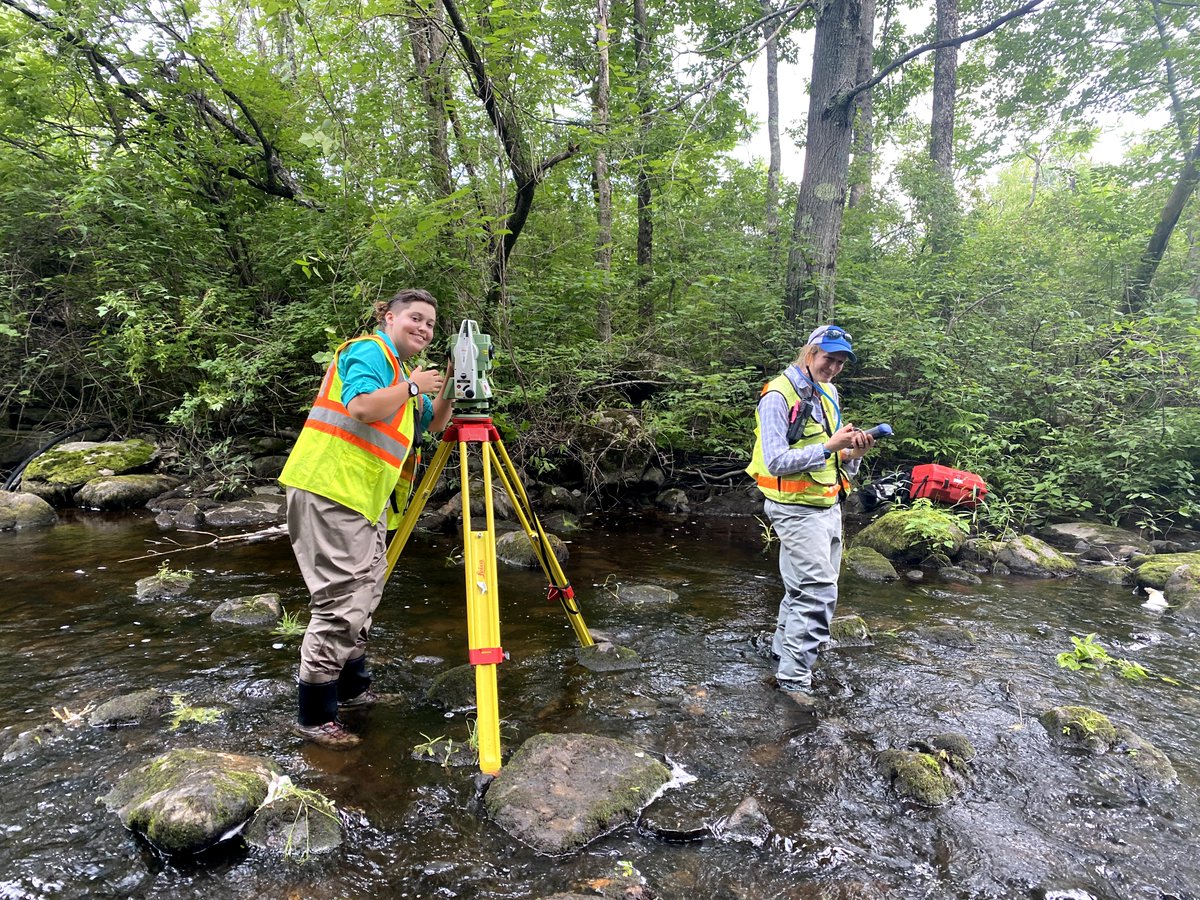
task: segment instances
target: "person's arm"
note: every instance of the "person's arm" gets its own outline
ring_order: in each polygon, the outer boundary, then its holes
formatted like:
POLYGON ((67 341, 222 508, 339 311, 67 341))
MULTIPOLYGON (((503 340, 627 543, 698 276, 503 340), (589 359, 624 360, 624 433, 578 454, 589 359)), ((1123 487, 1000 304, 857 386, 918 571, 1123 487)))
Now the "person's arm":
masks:
POLYGON ((779 477, 799 472, 815 470, 824 466, 825 458, 820 444, 798 449, 790 448, 786 435, 790 410, 782 394, 771 390, 760 399, 757 412, 760 428, 764 462, 770 474, 779 477))
MULTIPOLYGON (((401 380, 398 384, 381 387, 371 391, 357 394, 345 405, 352 416, 362 422, 369 424, 379 421, 390 420, 410 399, 409 385, 408 381, 401 380)), ((435 369, 426 370, 418 366, 411 374, 409 381, 415 382, 420 388, 422 393, 435 394, 440 391, 444 380, 440 372, 435 369)))

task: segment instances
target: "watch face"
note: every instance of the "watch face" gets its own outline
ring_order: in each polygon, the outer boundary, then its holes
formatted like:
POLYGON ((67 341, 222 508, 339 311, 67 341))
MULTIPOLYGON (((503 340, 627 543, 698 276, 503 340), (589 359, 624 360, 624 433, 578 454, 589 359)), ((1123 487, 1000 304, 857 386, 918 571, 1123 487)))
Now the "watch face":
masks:
POLYGON ((416 397, 420 392, 420 387, 413 381, 409 381, 409 390, 410 396, 416 397))

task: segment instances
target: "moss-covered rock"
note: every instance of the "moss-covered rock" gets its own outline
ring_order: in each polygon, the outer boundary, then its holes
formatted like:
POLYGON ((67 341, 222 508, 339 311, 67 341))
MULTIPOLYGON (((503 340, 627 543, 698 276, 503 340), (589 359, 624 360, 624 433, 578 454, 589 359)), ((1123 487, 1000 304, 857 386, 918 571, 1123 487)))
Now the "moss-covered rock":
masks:
POLYGON ((968 650, 976 647, 978 642, 974 633, 961 626, 950 624, 942 624, 940 625, 927 625, 918 627, 915 632, 922 638, 939 645, 952 648, 968 650))
POLYGON ((849 615, 832 618, 830 625, 830 637, 833 644, 838 645, 861 645, 870 643, 871 637, 869 628, 863 617, 856 615, 849 615))
POLYGON ((1062 577, 1077 573, 1078 568, 1077 563, 1053 548, 1045 542, 1031 535, 1019 535, 1003 543, 996 553, 996 561, 1006 566, 1015 574, 1037 577, 1062 577))
MULTIPOLYGON (((497 559, 509 565, 526 568, 539 568, 539 559, 529 538, 524 531, 514 531, 498 536, 495 543, 497 559)), ((547 534, 548 547, 550 551, 560 563, 566 561, 569 554, 567 546, 561 539, 554 535, 547 534)))
POLYGON ((272 777, 280 774, 278 767, 267 759, 197 749, 176 749, 124 775, 101 801, 118 814, 125 827, 141 833, 160 850, 172 854, 196 853, 215 844, 247 820, 265 800, 272 777))
POLYGON ((592 646, 580 648, 577 652, 577 658, 581 665, 593 672, 613 672, 634 670, 640 668, 641 660, 636 651, 605 641, 596 641, 592 646))
POLYGON ((955 558, 968 538, 953 515, 927 507, 890 510, 858 533, 853 546, 871 548, 893 562, 919 562, 928 558, 955 558))
POLYGON ((22 732, 18 736, 4 751, 0 761, 7 763, 12 762, 36 755, 41 749, 63 739, 67 733, 66 729, 58 722, 48 722, 22 732))
POLYGON ((1081 748, 1097 754, 1107 752, 1117 744, 1117 731, 1114 725, 1104 714, 1085 706, 1062 706, 1049 709, 1038 718, 1054 742, 1081 748))
POLYGON ((172 599, 185 595, 190 589, 194 580, 193 574, 187 570, 176 571, 164 566, 156 574, 138 580, 135 584, 136 597, 140 601, 146 601, 158 599, 172 599))
POLYGON ((451 711, 463 711, 476 707, 476 685, 474 667, 467 664, 455 667, 439 674, 426 692, 426 699, 438 707, 451 711))
POLYGON ((1161 786, 1173 786, 1179 782, 1178 775, 1168 757, 1152 743, 1125 726, 1117 725, 1117 745, 1114 750, 1121 753, 1137 775, 1146 780, 1161 786))
POLYGON ((218 606, 211 615, 212 620, 216 622, 239 625, 247 627, 270 627, 277 623, 282 613, 282 609, 279 594, 271 592, 228 600, 218 606))
POLYGON ((1195 623, 1200 622, 1200 564, 1180 565, 1168 578, 1163 590, 1164 599, 1173 608, 1176 617, 1186 622, 1195 623))
POLYGON ((138 724, 149 719, 161 717, 171 705, 169 696, 162 690, 151 688, 116 697, 101 704, 89 713, 87 717, 88 724, 97 727, 124 727, 138 724))
POLYGON ((1079 574, 1092 580, 1102 583, 1116 586, 1133 584, 1134 570, 1128 566, 1120 565, 1080 565, 1079 574))
POLYGON ((889 749, 879 753, 878 766, 900 795, 924 806, 934 807, 945 804, 957 794, 956 784, 943 770, 941 763, 933 754, 910 750, 889 749))
POLYGON ((53 503, 70 502, 79 488, 94 479, 129 473, 145 469, 154 461, 158 450, 153 443, 139 439, 116 442, 76 442, 64 443, 41 454, 26 467, 22 481, 23 489, 53 503))
POLYGON ((631 822, 639 811, 671 776, 666 766, 639 749, 605 737, 579 734, 540 734, 527 740, 493 781, 484 799, 487 812, 503 829, 539 852, 555 855, 571 852, 620 825, 631 822))
POLYGON ((0 491, 0 532, 30 528, 51 526, 57 523, 58 516, 51 504, 35 494, 23 492, 0 491))
POLYGON ((897 580, 899 576, 893 565, 882 553, 870 547, 855 545, 846 552, 843 557, 843 565, 851 570, 855 575, 868 581, 879 583, 897 580))
POLYGON ((1180 566, 1200 566, 1200 551, 1182 553, 1162 554, 1135 561, 1135 583, 1141 587, 1151 587, 1162 590, 1166 587, 1166 583, 1180 566))

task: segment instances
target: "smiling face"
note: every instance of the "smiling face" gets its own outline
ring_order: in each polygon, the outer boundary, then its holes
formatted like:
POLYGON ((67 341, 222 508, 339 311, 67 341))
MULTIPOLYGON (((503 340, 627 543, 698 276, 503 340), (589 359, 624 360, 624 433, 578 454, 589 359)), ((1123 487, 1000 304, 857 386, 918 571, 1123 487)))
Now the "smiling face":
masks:
POLYGON ((832 382, 836 376, 840 374, 849 358, 849 353, 842 351, 838 351, 831 353, 822 350, 818 347, 812 347, 806 361, 807 368, 810 375, 817 382, 832 382))
POLYGON ((431 305, 423 301, 413 301, 406 304, 397 304, 386 312, 382 325, 384 331, 393 343, 401 360, 406 361, 428 346, 432 338, 436 319, 436 309, 431 305))

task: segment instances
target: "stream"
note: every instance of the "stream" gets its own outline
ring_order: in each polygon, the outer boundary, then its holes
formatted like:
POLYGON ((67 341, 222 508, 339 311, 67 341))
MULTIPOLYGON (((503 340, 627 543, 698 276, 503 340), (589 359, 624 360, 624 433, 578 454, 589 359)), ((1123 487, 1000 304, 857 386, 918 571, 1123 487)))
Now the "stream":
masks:
POLYGON ((600 674, 575 662, 575 636, 558 605, 546 602, 543 574, 500 565, 501 642, 511 658, 498 668, 504 753, 537 732, 594 732, 641 747, 694 778, 664 796, 640 819, 563 858, 542 857, 488 822, 476 797, 474 769, 448 767, 413 750, 443 737, 467 740, 471 715, 443 713, 423 698, 435 675, 467 661, 460 541, 455 536, 416 533, 396 568, 376 617, 370 652, 377 690, 398 693, 401 702, 373 709, 357 723, 364 743, 344 754, 304 744, 290 732, 299 638, 215 624, 209 614, 224 599, 277 592, 286 610, 307 617, 307 598, 286 539, 188 549, 164 558, 197 577, 188 595, 139 603, 133 585, 164 562, 148 555, 207 538, 158 530, 149 512, 113 516, 67 510, 56 527, 0 536, 0 748, 63 709, 70 711, 155 686, 224 712, 216 723, 89 729, 0 767, 0 898, 537 898, 568 891, 592 894, 618 873, 637 873, 657 898, 1025 898, 1117 900, 1200 897, 1200 862, 1195 835, 1200 813, 1200 652, 1189 627, 1142 605, 1146 596, 1081 578, 1053 581, 984 576, 981 586, 942 581, 929 569, 922 580, 873 585, 844 572, 838 614, 863 616, 873 640, 827 651, 814 685, 825 706, 816 718, 796 711, 770 687, 760 647, 772 628, 781 589, 774 557, 756 520, 621 514, 587 517, 565 564, 587 624, 640 654, 644 665, 633 672, 600 674), (119 776, 169 748, 195 746, 270 757, 300 786, 324 792, 344 814, 341 848, 298 862, 247 848, 236 838, 196 859, 164 859, 97 802, 119 776), (1050 706, 1092 706, 1163 750, 1179 775, 1173 786, 1142 781, 1114 754, 1090 755, 1054 744, 1037 717, 1050 706), (967 735, 975 749, 956 799, 933 809, 900 798, 875 761, 882 750, 907 747, 944 731, 967 735), (1114 656, 1137 661, 1154 676, 1142 682, 1060 668, 1055 657, 1089 632, 1114 656), (762 846, 723 839, 713 824, 753 797, 773 826, 762 846), (669 587, 679 599, 639 604, 621 600, 618 585, 669 587), (974 635, 975 646, 938 640, 928 625, 956 625, 974 635))

